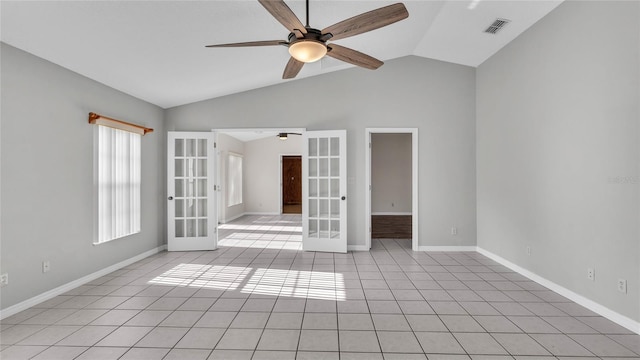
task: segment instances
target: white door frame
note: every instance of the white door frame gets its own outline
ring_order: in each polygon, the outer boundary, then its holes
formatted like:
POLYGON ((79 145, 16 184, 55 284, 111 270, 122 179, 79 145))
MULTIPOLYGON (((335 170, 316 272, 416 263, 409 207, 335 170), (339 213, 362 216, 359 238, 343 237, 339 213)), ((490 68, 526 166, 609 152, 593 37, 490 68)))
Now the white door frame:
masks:
MULTIPOLYGON (((282 128, 217 128, 210 130, 215 133, 216 144, 218 141, 218 133, 235 132, 277 132, 275 133, 284 132, 292 132, 305 134, 307 128, 288 128, 284 127, 282 128)), ((220 192, 221 190, 220 185, 221 185, 222 179, 219 177, 221 172, 217 170, 218 176, 216 180, 217 187, 217 191, 220 192)), ((221 164, 220 157, 220 151, 216 149, 217 164, 221 164)), ((223 204, 215 203, 219 210, 219 206, 225 207, 227 204, 223 204)), ((220 217, 221 211, 218 211, 218 217, 217 221, 220 222, 220 217)), ((222 196, 216 196, 217 203, 222 196)), ((282 213, 282 204, 280 204, 280 213, 282 213)), ((282 191, 282 185, 280 185, 280 192, 282 191)), ((280 178, 282 177, 281 170, 280 172, 280 178)), ((280 200, 282 196, 280 193, 280 198, 280 200)), ((226 191, 225 189, 221 191, 226 191)), ((282 164, 279 166, 282 167, 282 164)), ((244 199, 244 193, 243 196, 244 199)))
POLYGON ((367 250, 371 248, 371 159, 371 134, 376 133, 383 133, 391 134, 406 133, 412 135, 412 250, 417 252, 419 246, 418 241, 419 237, 418 230, 418 147, 418 128, 366 128, 365 131, 365 196, 365 237, 367 250))

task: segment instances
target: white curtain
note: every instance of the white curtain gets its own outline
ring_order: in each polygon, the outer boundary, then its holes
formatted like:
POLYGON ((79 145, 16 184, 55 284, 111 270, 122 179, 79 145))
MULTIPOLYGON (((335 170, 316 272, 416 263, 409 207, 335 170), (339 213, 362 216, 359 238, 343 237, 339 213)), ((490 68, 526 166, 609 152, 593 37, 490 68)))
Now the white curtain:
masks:
POLYGON ((243 174, 242 156, 236 154, 230 153, 228 157, 228 172, 227 195, 227 206, 232 206, 240 204, 243 202, 242 194, 243 174))
POLYGON ((141 173, 141 135, 126 131, 103 126, 98 126, 99 131, 98 148, 98 243, 111 240, 140 232, 140 217, 141 209, 140 205, 141 173))

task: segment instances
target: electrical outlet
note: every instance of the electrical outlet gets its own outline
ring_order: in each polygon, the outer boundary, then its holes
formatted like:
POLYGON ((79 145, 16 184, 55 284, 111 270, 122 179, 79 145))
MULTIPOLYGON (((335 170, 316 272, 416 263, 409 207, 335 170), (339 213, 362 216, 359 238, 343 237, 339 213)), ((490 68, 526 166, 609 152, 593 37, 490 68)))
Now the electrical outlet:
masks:
POLYGON ((617 288, 619 292, 627 294, 627 281, 624 279, 618 279, 617 282, 617 288))
POLYGON ((9 280, 8 273, 5 273, 0 275, 0 287, 3 287, 8 285, 9 284, 9 280))
POLYGON ((452 227, 451 230, 451 235, 457 235, 457 227, 452 227))
POLYGON ((50 262, 47 260, 42 262, 42 272, 45 273, 49 272, 50 270, 50 262))
POLYGON ((531 256, 531 247, 529 246, 526 247, 526 252, 528 256, 531 256))
POLYGON ((587 279, 592 280, 590 281, 595 281, 595 269, 591 268, 588 268, 587 271, 587 279))

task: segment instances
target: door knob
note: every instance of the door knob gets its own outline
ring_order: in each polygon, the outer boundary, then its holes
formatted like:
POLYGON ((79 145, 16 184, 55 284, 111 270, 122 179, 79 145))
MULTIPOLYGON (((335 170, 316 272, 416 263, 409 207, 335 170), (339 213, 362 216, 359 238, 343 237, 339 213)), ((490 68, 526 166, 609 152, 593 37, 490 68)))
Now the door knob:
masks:
POLYGON ((342 200, 346 200, 346 196, 342 196, 341 199, 342 200))
POLYGON ((169 196, 168 199, 169 200, 173 200, 173 196, 169 196))

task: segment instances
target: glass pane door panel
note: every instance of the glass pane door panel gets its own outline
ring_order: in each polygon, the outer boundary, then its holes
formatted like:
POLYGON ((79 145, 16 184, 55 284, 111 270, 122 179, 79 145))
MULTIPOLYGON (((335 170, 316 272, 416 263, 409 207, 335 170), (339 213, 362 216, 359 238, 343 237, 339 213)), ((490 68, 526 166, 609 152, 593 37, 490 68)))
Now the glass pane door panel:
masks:
POLYGON ((200 197, 206 197, 207 195, 207 179, 200 179, 198 180, 197 181, 197 196, 200 197))
POLYGON ((207 175, 207 160, 205 159, 198 159, 197 162, 197 169, 196 176, 201 177, 206 177, 207 175))
POLYGON ((328 146, 328 139, 326 138, 319 138, 319 156, 327 156, 329 155, 328 146))
POLYGON ((313 138, 311 139, 309 139, 309 156, 318 156, 318 150, 317 139, 313 138))
POLYGON ((206 220, 207 214, 207 199, 198 199, 198 217, 203 218, 206 220))
POLYGON ((319 217, 322 218, 328 218, 329 216, 329 201, 326 199, 320 199, 319 202, 319 217))
POLYGON ((175 147, 175 156, 178 157, 183 157, 184 155, 184 139, 175 139, 174 145, 175 147))
POLYGON ((312 218, 317 218, 318 216, 318 200, 316 199, 309 199, 309 217, 312 218))
POLYGON ((186 216, 189 217, 195 217, 196 215, 196 204, 194 200, 193 199, 189 199, 187 200, 186 201, 186 216))
POLYGON ((331 220, 331 238, 336 238, 340 236, 340 221, 338 220, 331 220))
POLYGON ((309 166, 309 176, 310 178, 319 176, 318 175, 318 160, 314 158, 309 158, 308 162, 309 166))
POLYGON ((198 139, 198 146, 197 144, 198 154, 196 154, 200 157, 207 157, 207 139, 198 139))
POLYGON ((342 199, 343 193, 346 189, 346 181, 345 176, 346 162, 344 145, 346 140, 346 132, 342 130, 330 131, 307 132, 305 136, 307 141, 308 151, 303 161, 306 161, 306 170, 304 174, 307 179, 308 189, 303 189, 306 214, 303 215, 306 228, 303 238, 303 249, 314 251, 329 251, 346 252, 346 235, 340 231, 346 227, 346 219, 344 215, 346 204, 342 199))
POLYGON ((175 237, 177 238, 181 238, 185 236, 184 229, 184 220, 182 219, 178 219, 176 220, 175 221, 175 237))
POLYGON ((206 237, 208 233, 207 224, 207 219, 199 219, 198 222, 198 236, 205 237, 206 237))
POLYGON ((216 133, 180 132, 168 131, 168 138, 168 197, 168 247, 169 251, 206 250, 214 250, 216 246, 216 235, 215 226, 217 222, 215 207, 215 194, 213 190, 215 171, 214 142, 216 133))
POLYGON ((185 169, 184 171, 185 165, 184 166, 185 161, 182 159, 175 159, 175 165, 174 169, 175 173, 175 177, 184 177, 185 175, 185 169))
POLYGON ((175 217, 176 219, 185 217, 184 216, 184 200, 178 199, 176 199, 175 202, 175 217))
POLYGON ((317 197, 318 195, 318 180, 316 179, 309 179, 309 190, 308 188, 309 193, 309 197, 317 197))
POLYGON ((184 180, 182 179, 175 179, 175 197, 184 197, 185 193, 184 188, 184 180))
POLYGON ((338 179, 331 179, 331 197, 334 198, 340 197, 340 180, 338 179))
POLYGON ((340 201, 342 201, 338 199, 334 199, 332 200, 331 201, 331 217, 334 218, 339 218, 340 214, 340 201))
POLYGON ((330 235, 329 230, 329 221, 327 220, 319 220, 319 228, 320 226, 319 233, 319 237, 322 238, 329 238, 330 235))
POLYGON ((328 159, 324 158, 320 158, 319 161, 319 169, 318 176, 322 177, 326 177, 329 176, 328 161, 328 159))
POLYGON ((340 166, 340 159, 338 158, 331 158, 330 163, 331 161, 331 168, 330 173, 331 171, 331 177, 339 177, 340 175, 340 170, 339 172, 340 166))
POLYGON ((328 186, 329 184, 327 179, 319 179, 319 192, 318 196, 321 197, 327 197, 329 193, 329 192, 328 186))
POLYGON ((309 222, 309 237, 316 238, 318 237, 318 220, 316 219, 310 219, 309 222))
POLYGON ((331 151, 330 155, 333 156, 340 156, 340 149, 339 142, 339 138, 333 137, 330 140, 331 151))
POLYGON ((196 235, 196 220, 194 219, 187 219, 186 222, 186 233, 187 237, 195 237, 196 235))
POLYGON ((196 139, 187 139, 186 142, 186 156, 191 157, 196 156, 196 139))

